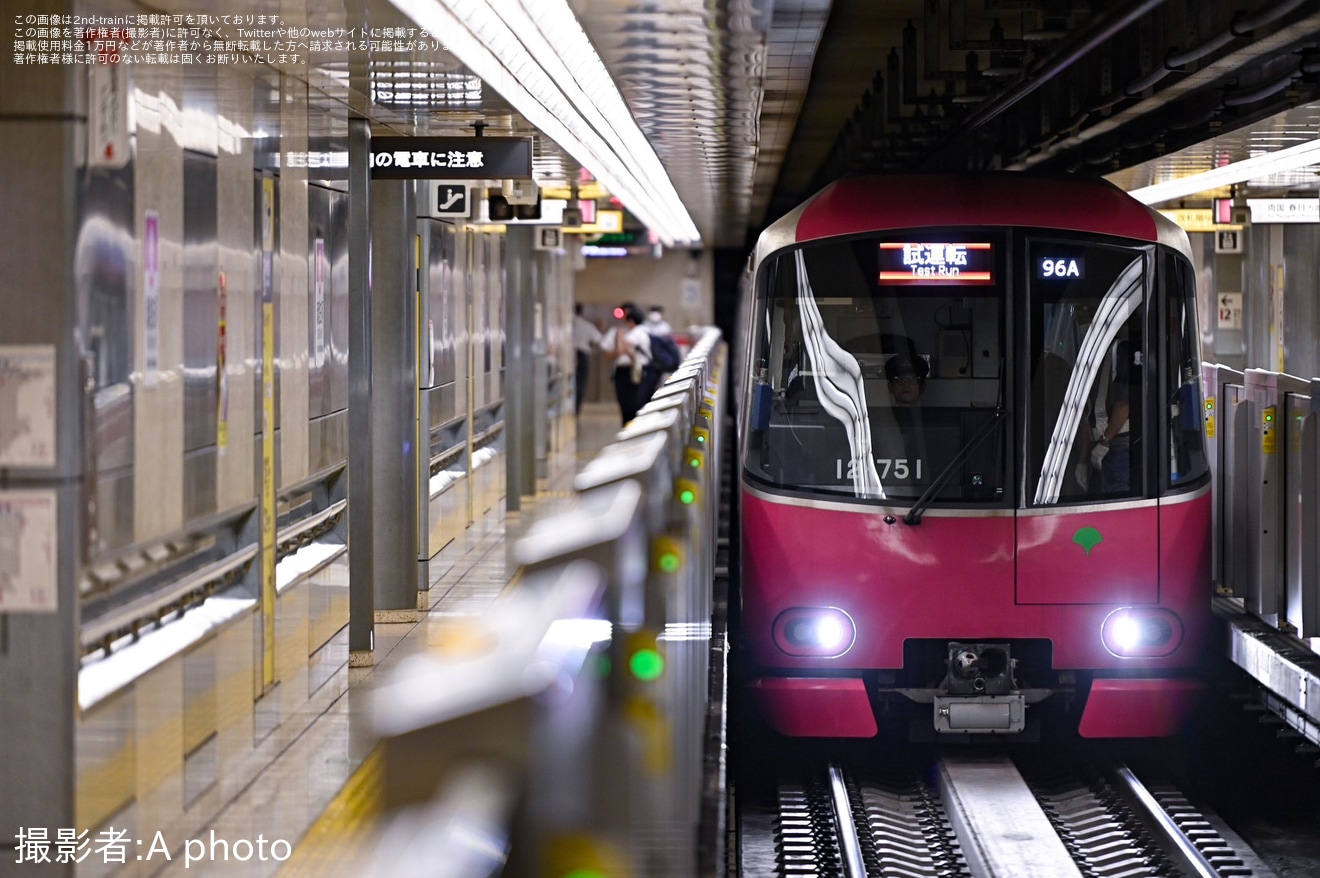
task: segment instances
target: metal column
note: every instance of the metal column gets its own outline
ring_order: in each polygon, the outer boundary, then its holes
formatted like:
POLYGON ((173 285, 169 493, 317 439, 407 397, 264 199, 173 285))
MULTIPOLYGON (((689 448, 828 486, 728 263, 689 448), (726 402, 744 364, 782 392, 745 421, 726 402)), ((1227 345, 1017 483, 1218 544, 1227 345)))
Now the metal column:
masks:
MULTIPOLYGON (((0 202, 11 207, 0 220, 0 247, 6 280, 0 299, 0 382, 8 385, 9 395, 0 408, 0 418, 27 420, 27 429, 0 448, 0 570, 13 575, 0 611, 0 729, 0 845, 15 845, 20 828, 54 828, 74 826, 76 769, 75 751, 78 657, 78 567, 86 556, 84 443, 94 442, 83 416, 85 394, 90 393, 83 375, 74 266, 77 235, 76 199, 78 142, 87 137, 74 94, 75 78, 87 74, 76 66, 17 66, 8 55, 0 64, 0 160, 7 170, 0 178, 0 202), (45 412, 45 400, 52 396, 53 412, 45 412)), ((18 866, 36 876, 73 875, 68 863, 18 866)), ((71 13, 71 3, 37 3, 40 12, 71 13)), ((0 856, 14 863, 14 851, 8 846, 0 856)))
MULTIPOLYGON (((369 151, 370 143, 370 123, 366 119, 352 118, 349 124, 349 424, 369 424, 372 393, 372 294, 370 273, 369 151)), ((373 524, 372 433, 367 429, 350 429, 348 433, 350 614, 349 629, 350 665, 367 667, 373 663, 375 602, 373 582, 374 534, 373 524)))
POLYGON ((507 353, 505 392, 506 442, 506 509, 511 512, 521 509, 521 496, 536 494, 536 452, 535 443, 537 412, 535 405, 536 396, 534 385, 539 372, 534 343, 536 287, 535 256, 533 237, 535 229, 529 226, 509 226, 506 233, 506 261, 505 318, 507 353))
POLYGON ((415 184, 410 180, 373 180, 370 184, 371 276, 372 299, 371 418, 374 490, 372 567, 377 622, 405 622, 417 620, 418 449, 416 439, 417 369, 415 184))

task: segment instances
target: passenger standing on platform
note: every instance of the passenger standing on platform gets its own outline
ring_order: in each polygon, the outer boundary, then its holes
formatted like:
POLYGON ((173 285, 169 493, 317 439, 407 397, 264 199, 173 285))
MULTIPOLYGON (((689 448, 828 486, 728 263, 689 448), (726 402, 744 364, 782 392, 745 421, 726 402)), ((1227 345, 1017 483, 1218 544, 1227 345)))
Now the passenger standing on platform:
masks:
POLYGON ((576 303, 573 326, 573 341, 576 352, 576 360, 575 413, 579 413, 583 402, 588 384, 591 358, 593 347, 600 345, 603 335, 595 324, 584 316, 582 303, 576 303))
POLYGON ((615 315, 622 321, 610 328, 601 344, 607 355, 614 359, 613 379, 623 422, 625 426, 649 400, 657 385, 660 375, 650 362, 650 336, 644 326, 645 317, 640 308, 630 302, 615 309, 615 315))

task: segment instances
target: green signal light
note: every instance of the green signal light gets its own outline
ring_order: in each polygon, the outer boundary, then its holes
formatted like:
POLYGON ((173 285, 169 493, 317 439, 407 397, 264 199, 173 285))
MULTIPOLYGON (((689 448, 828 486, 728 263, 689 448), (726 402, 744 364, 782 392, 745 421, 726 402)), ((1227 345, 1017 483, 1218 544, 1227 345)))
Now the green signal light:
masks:
POLYGON ((676 553, 670 552, 666 552, 661 554, 658 560, 658 566, 662 572, 671 573, 677 570, 679 566, 679 559, 676 553))
POLYGON ((695 469, 700 468, 700 459, 696 457, 692 457, 689 461, 690 466, 695 469))
POLYGON ((644 648, 634 653, 629 660, 629 666, 632 673, 637 679, 646 682, 650 682, 659 678, 664 672, 664 659, 656 649, 644 648))
POLYGON ((706 441, 706 437, 703 435, 698 435, 695 440, 700 444, 704 444, 706 441))
POLYGON ((690 489, 684 489, 679 496, 680 502, 686 505, 692 504, 695 500, 695 492, 690 489))
POLYGON ((1268 424, 1268 422, 1272 422, 1274 420, 1274 416, 1270 414, 1266 414, 1268 415, 1265 415, 1265 420, 1268 424))

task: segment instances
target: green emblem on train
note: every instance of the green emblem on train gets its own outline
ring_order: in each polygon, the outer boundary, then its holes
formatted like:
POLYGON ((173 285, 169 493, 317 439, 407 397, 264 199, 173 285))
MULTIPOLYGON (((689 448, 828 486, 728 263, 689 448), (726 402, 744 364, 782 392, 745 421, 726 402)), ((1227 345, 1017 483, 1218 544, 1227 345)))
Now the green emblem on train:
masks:
POLYGON ((1103 541, 1101 533, 1094 527, 1087 526, 1077 530, 1073 537, 1072 541, 1080 546, 1085 550, 1088 558, 1092 549, 1103 541))

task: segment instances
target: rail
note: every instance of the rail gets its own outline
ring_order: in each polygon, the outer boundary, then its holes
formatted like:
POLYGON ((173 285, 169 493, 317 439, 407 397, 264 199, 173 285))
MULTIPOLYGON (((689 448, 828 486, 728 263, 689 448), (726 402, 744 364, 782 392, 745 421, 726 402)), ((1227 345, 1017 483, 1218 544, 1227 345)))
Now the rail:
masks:
POLYGON ((1039 746, 1011 755, 1001 752, 931 752, 890 741, 882 757, 839 749, 829 753, 794 746, 764 751, 753 768, 757 781, 740 791, 737 875, 760 878, 819 875, 859 878, 900 875, 964 878, 1079 878, 1099 875, 1275 878, 1275 873, 1219 816, 1193 803, 1176 786, 1160 780, 1148 785, 1122 764, 1098 763, 1074 748, 1043 754, 1039 746))

